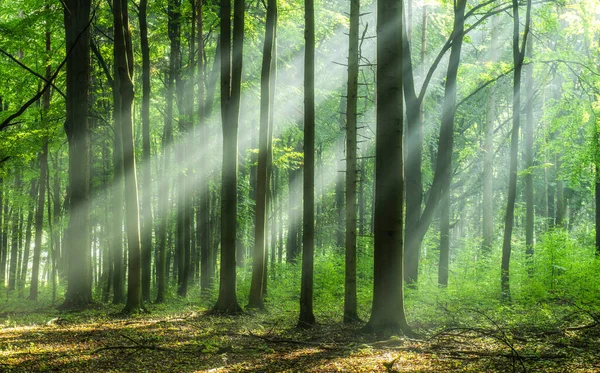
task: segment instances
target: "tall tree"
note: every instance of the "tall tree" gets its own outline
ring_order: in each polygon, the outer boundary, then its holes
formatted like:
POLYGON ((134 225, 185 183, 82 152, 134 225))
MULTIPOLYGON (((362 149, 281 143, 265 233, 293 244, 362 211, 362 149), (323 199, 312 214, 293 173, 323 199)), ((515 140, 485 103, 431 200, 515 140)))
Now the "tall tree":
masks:
POLYGON ((365 327, 366 330, 380 334, 389 333, 410 333, 404 311, 403 268, 403 197, 404 193, 403 150, 403 125, 402 66, 403 62, 402 33, 403 1, 391 0, 379 0, 377 4, 377 102, 376 113, 377 117, 375 181, 374 266, 374 287, 371 317, 365 327))
MULTIPOLYGON (((493 209, 493 176, 494 144, 494 127, 496 116, 495 110, 496 106, 496 87, 493 83, 487 90, 487 114, 485 126, 484 153, 483 178, 482 223, 483 236, 482 245, 482 251, 487 254, 491 249, 493 241, 494 216, 493 209)), ((491 37, 489 55, 489 59, 492 64, 497 61, 498 35, 498 25, 495 17, 493 17, 491 27, 491 37)))
MULTIPOLYGON (((19 241, 22 235, 22 233, 19 227, 19 214, 14 212, 13 217, 11 231, 12 229, 11 246, 9 269, 9 275, 8 290, 11 291, 15 289, 16 283, 16 275, 19 241)), ((15 176, 15 191, 19 194, 21 187, 21 178, 22 171, 18 170, 15 176)), ((5 249, 8 251, 8 248, 5 249)), ((4 280, 2 277, 2 281, 4 280)))
POLYGON ((314 67, 315 47, 314 0, 305 0, 305 48, 304 71, 304 158, 303 201, 303 243, 300 309, 298 327, 311 327, 315 321, 313 310, 313 288, 314 226, 314 186, 315 136, 314 67))
POLYGON ((114 36, 115 60, 118 76, 114 78, 119 80, 119 87, 121 99, 120 103, 114 103, 120 107, 121 130, 123 145, 123 163, 124 167, 126 227, 128 254, 128 267, 127 300, 124 310, 125 313, 137 312, 143 308, 141 289, 141 258, 140 235, 140 221, 134 148, 133 127, 133 115, 132 111, 134 95, 132 76, 133 72, 133 55, 129 25, 127 1, 114 0, 113 6, 114 25, 115 29, 114 36))
POLYGON ((234 10, 233 43, 231 43, 231 5, 230 0, 225 0, 221 2, 220 13, 221 75, 221 109, 223 136, 223 159, 221 205, 221 253, 219 294, 217 302, 213 309, 217 313, 237 313, 241 311, 236 294, 236 240, 237 206, 238 128, 241 92, 242 55, 243 49, 245 0, 234 0, 234 10))
MULTIPOLYGON (((177 4, 177 0, 170 0, 167 5, 168 31, 168 37, 170 42, 169 61, 169 69, 166 79, 166 111, 164 121, 163 146, 164 159, 163 168, 163 174, 167 175, 171 167, 171 145, 173 142, 173 119, 174 97, 175 93, 174 88, 174 82, 179 70, 179 49, 180 43, 179 36, 179 14, 177 4)), ((159 201, 160 219, 157 237, 158 254, 157 263, 157 295, 156 302, 160 303, 165 300, 166 294, 169 259, 167 255, 168 247, 168 227, 171 203, 170 198, 169 182, 166 180, 159 185, 159 201)))
POLYGON ((257 172, 257 185, 255 231, 252 277, 249 300, 249 307, 258 308, 263 308, 263 287, 265 279, 266 263, 267 217, 269 202, 269 181, 270 175, 268 171, 269 161, 269 155, 272 139, 272 115, 271 98, 273 93, 271 83, 272 75, 273 54, 275 46, 275 25, 277 13, 277 0, 267 0, 267 13, 265 31, 265 38, 263 50, 261 77, 260 118, 259 139, 259 148, 257 172))
POLYGON ((67 259, 67 289, 63 308, 71 308, 85 306, 92 300, 91 271, 90 254, 91 246, 90 231, 90 162, 89 153, 90 141, 89 114, 90 64, 90 27, 91 0, 63 0, 67 52, 66 87, 66 114, 65 129, 69 145, 69 192, 68 201, 69 219, 66 251, 67 259))
POLYGON ((151 264, 152 242, 152 232, 153 222, 151 205, 152 186, 151 167, 150 114, 150 97, 151 93, 150 80, 150 50, 148 42, 147 5, 147 0, 140 0, 139 9, 140 38, 142 57, 142 107, 141 111, 142 127, 143 156, 142 179, 142 203, 141 207, 142 215, 141 247, 142 253, 142 296, 144 301, 150 301, 151 264))
POLYGON ((529 33, 531 5, 531 0, 527 0, 527 4, 526 17, 522 41, 520 35, 519 0, 513 0, 512 4, 513 16, 513 41, 512 45, 514 69, 513 82, 513 105, 509 174, 509 181, 502 254, 501 273, 501 282, 502 298, 510 302, 510 278, 509 271, 511 251, 512 232, 514 223, 514 215, 516 195, 517 177, 518 145, 519 135, 521 104, 521 75, 522 71, 526 45, 529 33))
POLYGON ((350 18, 348 64, 347 90, 346 127, 346 226, 345 253, 345 282, 344 305, 344 322, 348 323, 358 320, 356 290, 357 233, 357 208, 356 204, 357 190, 357 107, 359 60, 359 32, 360 0, 350 0, 350 18))
MULTIPOLYGON (((526 242, 526 253, 530 258, 533 254, 534 230, 534 193, 533 176, 534 156, 533 152, 534 148, 534 139, 533 92, 533 87, 534 83, 533 76, 533 64, 528 64, 525 68, 526 90, 526 118, 524 128, 524 167, 526 171, 525 176, 525 192, 526 214, 525 220, 526 242)), ((533 53, 533 38, 528 38, 526 45, 526 53, 528 58, 531 58, 533 53)))
MULTIPOLYGON (((40 172, 38 196, 37 201, 37 205, 35 217, 35 229, 34 252, 32 266, 32 273, 29 300, 37 300, 39 280, 39 273, 41 252, 43 228, 43 220, 47 178, 48 170, 48 140, 44 139, 42 150, 39 155, 40 172)), ((49 106, 49 96, 48 98, 48 108, 49 106)))

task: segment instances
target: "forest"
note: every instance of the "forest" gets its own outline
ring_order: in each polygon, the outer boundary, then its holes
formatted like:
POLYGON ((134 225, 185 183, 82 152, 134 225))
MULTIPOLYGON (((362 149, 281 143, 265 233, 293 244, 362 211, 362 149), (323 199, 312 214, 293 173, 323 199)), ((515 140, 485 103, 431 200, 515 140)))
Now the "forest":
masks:
POLYGON ((15 372, 533 372, 600 372, 600 38, 600 1, 591 0, 0 0, 0 371, 15 372))

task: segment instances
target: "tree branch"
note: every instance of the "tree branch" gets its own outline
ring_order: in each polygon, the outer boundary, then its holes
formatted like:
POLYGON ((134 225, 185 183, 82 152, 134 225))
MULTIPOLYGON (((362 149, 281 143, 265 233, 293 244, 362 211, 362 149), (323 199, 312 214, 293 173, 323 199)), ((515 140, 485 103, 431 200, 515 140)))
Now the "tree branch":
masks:
POLYGON ((66 95, 56 86, 50 81, 49 81, 44 77, 31 69, 16 58, 7 52, 0 48, 0 53, 4 54, 6 56, 21 67, 33 75, 37 77, 47 83, 51 84, 52 87, 64 98, 66 98, 66 95))

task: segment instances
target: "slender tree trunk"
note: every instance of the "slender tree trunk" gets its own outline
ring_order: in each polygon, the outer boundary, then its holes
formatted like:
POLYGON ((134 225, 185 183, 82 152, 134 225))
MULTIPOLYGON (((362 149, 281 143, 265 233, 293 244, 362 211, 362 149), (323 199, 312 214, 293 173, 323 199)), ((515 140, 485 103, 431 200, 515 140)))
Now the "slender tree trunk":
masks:
POLYGON ((113 9, 115 32, 115 63, 117 67, 119 86, 121 100, 120 104, 121 132, 123 143, 123 163, 124 167, 126 227, 128 250, 128 267, 127 302, 123 311, 126 313, 137 312, 143 308, 141 289, 141 256, 140 233, 140 221, 138 199, 136 169, 134 152, 133 123, 133 117, 132 108, 134 96, 134 91, 132 79, 133 69, 133 56, 128 19, 128 8, 127 3, 121 0, 114 0, 113 9))
POLYGON ((268 171, 269 155, 271 144, 271 95, 271 79, 274 45, 275 20, 277 13, 277 0, 269 0, 267 4, 267 13, 261 75, 261 88, 259 144, 257 175, 257 188, 254 249, 253 256, 253 266, 249 300, 249 307, 263 309, 263 297, 264 273, 266 269, 267 215, 269 205, 269 179, 270 175, 268 171))
MULTIPOLYGON (((34 252, 32 266, 32 274, 29 299, 32 300, 37 300, 39 281, 39 274, 41 251, 43 228, 43 220, 47 178, 48 168, 48 141, 46 138, 42 146, 42 150, 39 156, 40 170, 39 187, 36 212, 35 217, 35 237, 34 252)), ((48 108, 49 106, 49 97, 48 99, 48 108)))
POLYGON ((377 100, 376 113, 377 117, 375 182, 374 265, 374 285, 372 314, 364 330, 380 334, 410 332, 404 312, 403 271, 403 215, 404 205, 403 138, 402 60, 403 50, 402 45, 403 1, 391 0, 380 0, 377 4, 377 100))
MULTIPOLYGON (((416 236, 412 237, 411 245, 416 242, 420 245, 434 216, 434 212, 442 196, 442 189, 451 187, 453 142, 454 134, 454 120, 456 112, 456 82, 462 46, 464 30, 464 20, 466 0, 460 0, 455 3, 453 31, 451 37, 451 48, 445 85, 444 100, 438 144, 438 149, 433 180, 429 193, 426 204, 416 229, 416 236)), ((406 44, 403 49, 407 51, 406 44)))
POLYGON ((511 297, 510 293, 509 270, 511 251, 512 232, 514 223, 514 213, 516 196, 517 178, 517 166, 521 100, 520 89, 521 91, 521 75, 525 51, 524 47, 526 44, 529 31, 531 0, 527 0, 527 8, 526 19, 523 38, 523 47, 519 47, 520 41, 520 35, 519 4, 518 0, 513 0, 513 57, 514 67, 513 90, 513 125, 511 135, 511 143, 509 177, 509 183, 502 254, 501 273, 501 288, 503 300, 510 301, 511 297))
POLYGON ((358 318, 356 292, 356 274, 357 248, 356 244, 357 216, 356 200, 357 194, 357 106, 358 84, 359 53, 358 49, 360 6, 360 0, 350 0, 350 19, 348 64, 346 124, 346 223, 345 258, 345 282, 344 305, 344 323, 356 322, 358 318))
MULTIPOLYGON (((296 169, 289 169, 288 190, 288 234, 286 248, 286 263, 294 263, 296 260, 300 250, 298 242, 301 221, 299 204, 302 199, 302 189, 300 184, 302 169, 300 167, 296 169)), ((295 151, 299 151, 299 147, 297 143, 295 151)))
MULTIPOLYGON (((493 231, 494 226, 493 191, 494 129, 496 115, 495 111, 496 103, 496 87, 493 83, 488 89, 487 96, 487 114, 485 128, 484 157, 483 173, 482 230, 483 228, 482 251, 485 255, 490 252, 492 247, 494 234, 493 231)), ((491 31, 491 41, 489 55, 489 59, 491 63, 496 63, 497 59, 497 52, 498 26, 495 16, 492 20, 491 31)))
POLYGON ((74 308, 84 306, 90 303, 92 299, 90 250, 91 246, 90 235, 90 161, 89 157, 90 133, 88 117, 89 107, 90 71, 90 16, 91 0, 64 0, 64 19, 66 34, 66 50, 71 53, 67 61, 66 83, 67 88, 65 129, 69 145, 69 170, 68 207, 70 215, 67 240, 67 289, 63 308, 74 308))
MULTIPOLYGON (((32 231, 35 213, 35 199, 38 194, 38 185, 37 180, 32 180, 29 194, 28 213, 25 231, 25 240, 21 265, 18 270, 20 272, 18 288, 19 297, 21 297, 26 282, 27 272, 29 262, 32 231)), ((1 210, 1 203, 0 208, 1 210)))
MULTIPOLYGON (((4 243, 4 237, 6 234, 6 225, 7 219, 4 215, 5 191, 4 178, 0 175, 0 265, 2 261, 2 257, 7 249, 4 243)), ((0 268, 0 288, 3 288, 4 284, 4 278, 5 274, 3 272, 3 268, 0 268)), ((2 111, 2 107, 3 105, 2 101, 2 97, 0 97, 0 111, 2 111)))
MULTIPOLYGON (((534 157, 533 153, 534 147, 534 139, 533 94, 533 64, 529 64, 525 69, 527 105, 527 115, 524 128, 524 167, 526 171, 525 176, 525 191, 526 213, 526 224, 525 228, 526 234, 526 254, 530 259, 533 254, 534 234, 534 194, 533 175, 534 157)), ((531 58, 533 53, 533 39, 528 37, 526 51, 528 58, 531 58)))
POLYGON ((233 54, 231 48, 231 5, 229 0, 221 1, 220 13, 221 69, 221 108, 223 135, 223 160, 221 206, 221 255, 219 296, 213 311, 219 313, 237 313, 241 312, 236 293, 236 235, 237 211, 238 123, 239 119, 244 25, 244 0, 234 0, 233 54))
POLYGON ((141 207, 143 219, 142 220, 141 242, 142 258, 142 296, 144 301, 150 302, 151 265, 152 241, 152 229, 153 225, 152 212, 152 203, 151 199, 152 191, 151 162, 150 131, 150 96, 151 92, 150 81, 150 51, 148 41, 147 8, 147 0, 140 0, 139 11, 139 17, 142 58, 142 107, 141 111, 142 123, 143 152, 142 175, 142 203, 141 207))
POLYGON ((169 1, 167 10, 168 18, 168 34, 170 41, 169 64, 169 72, 167 73, 166 92, 166 109, 163 139, 163 151, 164 155, 163 172, 165 179, 159 185, 159 203, 160 219, 158 231, 157 292, 156 302, 161 303, 165 301, 170 258, 167 253, 169 247, 167 229, 168 231, 170 210, 172 205, 170 201, 169 175, 169 171, 172 166, 171 161, 171 146, 173 142, 172 125, 173 117, 174 95, 174 85, 175 77, 178 72, 179 50, 179 39, 177 38, 179 25, 179 20, 175 1, 169 1))
POLYGON ((448 284, 449 260, 450 242, 450 192, 447 187, 442 192, 442 197, 440 203, 440 248, 438 272, 438 284, 441 286, 447 286, 448 284))
MULTIPOLYGON (((200 159, 199 170, 199 198, 200 198, 198 219, 199 229, 200 261, 200 284, 202 293, 205 297, 210 287, 211 279, 209 275, 210 229, 210 211, 209 164, 208 160, 209 148, 209 140, 208 115, 206 115, 209 111, 208 106, 212 107, 212 102, 207 95, 205 102, 204 55, 203 25, 202 12, 202 0, 197 0, 197 26, 198 62, 198 116, 200 124, 198 129, 200 140, 202 144, 203 155, 200 159)), ((217 45, 215 61, 219 60, 218 56, 220 52, 217 45)))
MULTIPOLYGON (((344 192, 344 179, 341 177, 336 177, 335 195, 337 227, 336 232, 336 246, 341 249, 344 245, 345 236, 344 211, 344 205, 345 201, 344 192)), ((336 144, 336 157, 337 167, 336 171, 340 172, 344 170, 344 139, 341 135, 336 144)), ((340 97, 339 114, 339 125, 340 131, 343 131, 346 126, 346 114, 347 106, 346 97, 340 97)))
MULTIPOLYGON (((19 229, 20 223, 19 219, 21 214, 17 212, 13 213, 12 228, 11 247, 9 267, 8 290, 13 291, 16 286, 17 263, 18 251, 19 243, 21 235, 21 230, 19 229)), ((17 170, 15 177, 15 192, 20 195, 21 192, 21 178, 22 170, 17 170)), ((5 252, 7 252, 9 248, 5 248, 5 252)), ((4 276, 0 281, 4 282, 4 276)))
MULTIPOLYGON (((403 85, 406 102, 406 114, 407 118, 405 142, 406 153, 405 168, 406 193, 405 258, 405 267, 404 278, 407 284, 417 283, 418 278, 418 271, 422 239, 418 236, 418 229, 420 222, 423 192, 421 172, 423 140, 423 118, 420 114, 422 103, 420 103, 416 94, 413 75, 412 60, 407 27, 403 43, 403 85)), ((425 22, 422 37, 425 38, 426 32, 426 24, 425 22)))
POLYGON ((303 206, 303 247, 300 304, 300 311, 298 323, 298 327, 309 327, 315 324, 315 318, 313 312, 313 287, 314 227, 314 175, 315 153, 315 117, 314 86, 315 42, 314 11, 314 0, 305 0, 305 49, 304 72, 304 153, 303 206))

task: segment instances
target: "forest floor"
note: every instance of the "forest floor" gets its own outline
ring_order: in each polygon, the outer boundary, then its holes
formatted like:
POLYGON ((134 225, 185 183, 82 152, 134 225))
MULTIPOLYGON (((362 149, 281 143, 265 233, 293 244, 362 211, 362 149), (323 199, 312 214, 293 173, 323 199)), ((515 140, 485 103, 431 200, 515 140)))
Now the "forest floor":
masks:
POLYGON ((266 312, 249 311, 241 315, 229 317, 208 315, 206 310, 190 304, 178 312, 152 305, 151 313, 126 318, 118 315, 114 306, 97 305, 86 311, 77 313, 61 313, 53 307, 36 308, 28 311, 8 310, 0 304, 0 372, 6 372, 319 372, 600 372, 600 326, 594 318, 544 327, 502 326, 493 322, 486 326, 443 328, 438 325, 414 325, 416 331, 424 336, 419 339, 396 337, 382 339, 360 332, 360 325, 347 325, 331 320, 322 322, 310 330, 294 329, 295 312, 282 310, 266 312))

